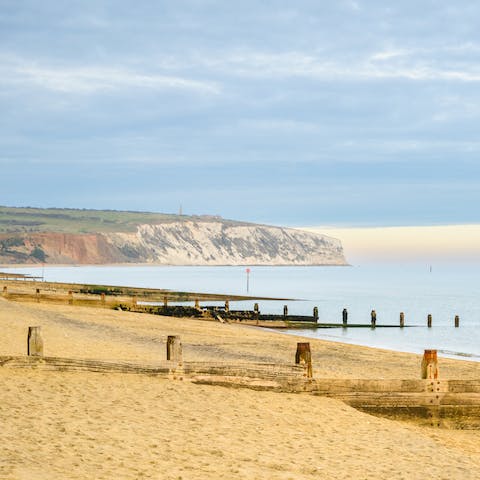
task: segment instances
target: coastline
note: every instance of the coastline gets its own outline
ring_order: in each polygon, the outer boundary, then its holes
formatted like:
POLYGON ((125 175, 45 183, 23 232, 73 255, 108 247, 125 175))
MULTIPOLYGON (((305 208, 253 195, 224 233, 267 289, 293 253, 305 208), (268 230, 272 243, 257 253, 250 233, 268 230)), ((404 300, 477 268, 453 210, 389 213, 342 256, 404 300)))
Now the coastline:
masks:
MULTIPOLYGON (((480 432, 432 429, 371 416, 356 410, 337 400, 320 397, 191 384, 141 375, 6 369, 0 366, 0 378, 4 386, 0 392, 0 408, 5 420, 0 439, 7 448, 0 457, 0 478, 49 477, 78 479, 97 478, 158 478, 159 472, 167 479, 267 478, 271 479, 350 478, 424 478, 428 475, 444 478, 474 479, 480 465, 480 453, 477 448, 480 432)), ((292 362, 298 338, 245 326, 198 320, 163 317, 78 306, 16 303, 0 298, 0 320, 3 326, 4 340, 0 346, 0 355, 24 355, 27 326, 41 325, 46 355, 73 358, 88 358, 153 364, 163 358, 167 334, 181 335, 185 361, 292 362)), ((421 356, 310 339, 312 350, 314 375, 327 378, 414 379, 419 377, 421 356)), ((440 359, 442 378, 478 378, 478 363, 440 359)))

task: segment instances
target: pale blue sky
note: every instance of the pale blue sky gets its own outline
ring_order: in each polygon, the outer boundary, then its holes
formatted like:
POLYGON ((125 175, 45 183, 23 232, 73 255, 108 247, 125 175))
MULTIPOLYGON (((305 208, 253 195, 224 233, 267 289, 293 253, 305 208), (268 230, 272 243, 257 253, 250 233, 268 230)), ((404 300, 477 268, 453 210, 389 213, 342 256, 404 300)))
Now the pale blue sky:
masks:
POLYGON ((479 223, 480 177, 478 125, 480 114, 480 3, 461 1, 239 1, 47 1, 0 0, 0 205, 104 208, 176 212, 181 202, 185 213, 210 213, 243 220, 292 225, 401 225, 479 223))

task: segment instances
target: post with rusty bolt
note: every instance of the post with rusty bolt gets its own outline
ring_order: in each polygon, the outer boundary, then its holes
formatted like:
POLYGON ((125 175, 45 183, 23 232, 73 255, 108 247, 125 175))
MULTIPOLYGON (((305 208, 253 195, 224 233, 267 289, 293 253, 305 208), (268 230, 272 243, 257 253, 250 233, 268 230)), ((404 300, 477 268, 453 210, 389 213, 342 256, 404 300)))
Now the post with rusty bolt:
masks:
POLYGON ((72 305, 73 303, 73 291, 69 290, 71 291, 68 291, 68 304, 72 305))
POLYGON ((283 310, 283 316, 286 317, 288 316, 288 305, 284 305, 283 310))
POLYGON ((180 336, 174 335, 176 336, 167 336, 167 360, 176 362, 180 364, 182 363, 182 345, 180 340, 180 336))
POLYGON ((405 323, 405 319, 404 312, 400 312, 400 328, 403 328, 405 323))
POLYGON ((376 328, 376 312, 377 311, 373 310, 371 312, 371 328, 376 328))
POLYGON ((310 342, 297 342, 297 348, 295 358, 295 363, 299 365, 304 365, 306 370, 306 374, 307 378, 312 378, 313 374, 312 369, 312 362, 311 357, 310 342))
POLYGON ((38 287, 36 290, 36 302, 39 303, 40 301, 40 290, 38 287))
POLYGON ((43 340, 41 336, 41 327, 39 326, 28 327, 27 346, 27 356, 43 356, 43 340))
POLYGON ((455 328, 458 328, 459 326, 459 316, 457 315, 455 315, 454 324, 455 328))
POLYGON ((348 321, 348 312, 346 308, 344 308, 342 312, 342 323, 343 327, 347 327, 348 321))
POLYGON ((430 328, 432 327, 432 315, 430 314, 428 314, 427 319, 427 327, 430 328))
POLYGON ((421 366, 421 379, 436 379, 439 377, 439 373, 437 355, 437 350, 425 350, 424 353, 421 366))
POLYGON ((228 313, 229 311, 229 300, 225 300, 225 312, 228 313))
POLYGON ((318 308, 316 305, 313 309, 313 317, 315 322, 318 322, 319 316, 318 312, 318 308))

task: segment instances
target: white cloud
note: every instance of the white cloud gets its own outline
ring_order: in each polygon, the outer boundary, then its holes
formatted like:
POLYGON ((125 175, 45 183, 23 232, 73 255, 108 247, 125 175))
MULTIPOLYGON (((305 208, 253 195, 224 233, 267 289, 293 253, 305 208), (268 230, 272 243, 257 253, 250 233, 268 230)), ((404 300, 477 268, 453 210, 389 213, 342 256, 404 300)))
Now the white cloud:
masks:
POLYGON ((46 66, 22 61, 4 62, 0 70, 3 82, 16 85, 20 84, 35 85, 49 90, 66 93, 89 94, 133 88, 157 90, 187 90, 207 94, 220 94, 220 88, 217 83, 192 79, 179 76, 154 73, 148 73, 133 71, 122 68, 93 66, 85 67, 46 66))

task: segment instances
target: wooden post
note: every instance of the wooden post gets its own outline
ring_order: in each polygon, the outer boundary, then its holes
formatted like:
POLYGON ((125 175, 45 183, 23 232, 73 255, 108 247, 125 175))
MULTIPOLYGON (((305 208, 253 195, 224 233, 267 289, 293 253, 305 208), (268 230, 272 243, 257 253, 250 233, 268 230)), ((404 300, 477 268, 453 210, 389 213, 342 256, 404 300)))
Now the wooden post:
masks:
POLYGON ((437 379, 439 375, 437 355, 437 350, 425 350, 424 353, 421 366, 421 379, 437 379))
POLYGON ((102 305, 105 305, 106 301, 105 297, 105 293, 101 293, 101 301, 102 305))
POLYGON ((259 305, 260 304, 256 303, 254 305, 254 311, 258 316, 259 312, 259 305))
POLYGON ((71 291, 68 291, 68 304, 72 305, 73 303, 73 291, 69 290, 71 291))
POLYGON ((404 322, 405 318, 404 316, 404 312, 400 312, 400 327, 403 328, 404 326, 404 322))
POLYGON ((166 308, 168 305, 168 297, 166 296, 164 296, 164 307, 166 308))
POLYGON ((40 290, 38 287, 36 290, 36 302, 39 303, 40 301, 40 290))
POLYGON ((132 299, 132 306, 137 306, 137 296, 133 296, 132 299))
POLYGON ((318 311, 318 307, 316 305, 313 309, 313 317, 316 323, 318 321, 319 317, 318 311))
POLYGON ((43 356, 43 341, 41 335, 41 331, 40 333, 41 327, 39 326, 28 327, 27 346, 27 356, 43 356))
POLYGON ((283 316, 286 317, 288 316, 288 305, 284 305, 283 310, 283 316))
POLYGON ((3 295, 6 296, 7 296, 7 286, 4 286, 3 289, 3 295))
POLYGON ((180 340, 180 336, 174 335, 176 336, 167 336, 167 360, 176 362, 180 364, 182 363, 182 345, 180 340))
POLYGON ((295 358, 295 364, 301 364, 305 365, 307 372, 307 378, 312 378, 313 374, 312 369, 312 362, 311 357, 310 342, 297 342, 297 348, 295 358))
POLYGON ((427 327, 430 328, 432 327, 432 315, 430 314, 428 314, 427 319, 427 327))
POLYGON ((229 300, 225 300, 225 312, 227 312, 228 314, 229 310, 229 300))
POLYGON ((200 306, 199 301, 198 299, 195 299, 195 309, 200 310, 200 306))
POLYGON ((372 328, 376 328, 376 312, 377 311, 373 310, 371 312, 371 326, 372 328))
POLYGON ((348 312, 346 308, 344 308, 342 312, 342 321, 343 327, 346 327, 348 322, 348 312))
POLYGON ((459 317, 460 316, 456 315, 454 321, 455 328, 458 328, 459 326, 459 317))

